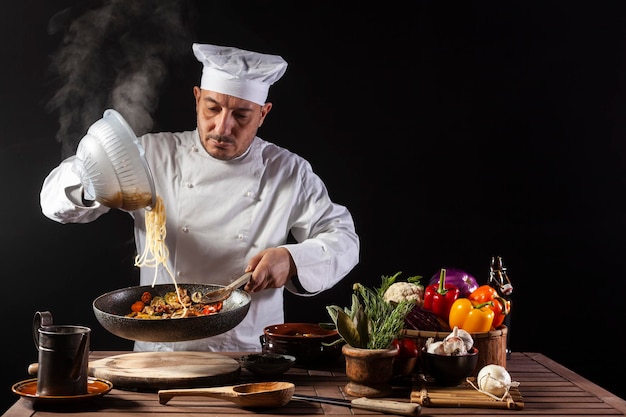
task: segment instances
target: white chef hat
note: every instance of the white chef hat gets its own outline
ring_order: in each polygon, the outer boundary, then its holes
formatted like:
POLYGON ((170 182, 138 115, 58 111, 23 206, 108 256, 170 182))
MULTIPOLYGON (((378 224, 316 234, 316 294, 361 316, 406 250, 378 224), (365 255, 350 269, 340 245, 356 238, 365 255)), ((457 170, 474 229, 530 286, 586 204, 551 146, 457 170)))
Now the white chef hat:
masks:
POLYGON ((243 50, 239 48, 193 43, 194 56, 203 64, 203 69, 200 88, 205 89, 251 101, 261 105, 265 104, 270 86, 283 76, 288 64, 281 56, 265 54, 243 50))

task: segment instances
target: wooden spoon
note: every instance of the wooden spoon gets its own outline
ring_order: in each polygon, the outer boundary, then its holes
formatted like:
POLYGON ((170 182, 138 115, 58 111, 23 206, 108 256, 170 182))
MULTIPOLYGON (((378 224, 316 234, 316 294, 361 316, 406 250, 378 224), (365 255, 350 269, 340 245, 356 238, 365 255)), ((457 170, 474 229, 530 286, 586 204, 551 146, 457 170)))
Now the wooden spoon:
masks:
POLYGON ((158 395, 160 404, 166 404, 169 400, 175 396, 205 396, 218 398, 230 401, 244 407, 277 407, 285 405, 290 401, 295 390, 295 384, 287 382, 259 382, 257 383, 250 383, 231 386, 207 388, 171 389, 159 390, 158 395))
POLYGON ((200 299, 200 303, 207 304, 216 303, 223 300, 227 299, 231 295, 232 291, 241 286, 247 283, 251 279, 252 272, 247 272, 233 282, 222 288, 205 293, 200 299))

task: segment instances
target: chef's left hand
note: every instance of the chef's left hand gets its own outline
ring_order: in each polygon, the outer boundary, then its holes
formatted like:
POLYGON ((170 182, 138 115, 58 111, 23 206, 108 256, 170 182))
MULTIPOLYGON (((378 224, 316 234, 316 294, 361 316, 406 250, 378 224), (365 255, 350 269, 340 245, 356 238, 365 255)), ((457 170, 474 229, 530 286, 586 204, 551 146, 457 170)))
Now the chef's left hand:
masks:
POLYGON ((296 275, 296 267, 289 251, 285 248, 270 248, 262 251, 251 258, 245 272, 253 271, 252 277, 248 283, 244 288, 247 292, 257 292, 267 288, 280 288, 286 284, 292 277, 296 275))

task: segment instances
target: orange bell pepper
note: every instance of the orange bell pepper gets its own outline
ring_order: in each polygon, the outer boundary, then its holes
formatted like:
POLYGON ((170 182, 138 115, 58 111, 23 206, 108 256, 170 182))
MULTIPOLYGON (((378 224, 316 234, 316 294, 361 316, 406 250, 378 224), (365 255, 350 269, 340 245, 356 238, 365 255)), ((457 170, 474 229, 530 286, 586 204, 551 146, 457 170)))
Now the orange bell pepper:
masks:
POLYGON ((490 307, 493 303, 492 301, 481 303, 465 298, 459 298, 452 304, 449 315, 449 325, 452 330, 455 326, 470 333, 476 333, 487 332, 491 330, 494 317, 494 312, 490 307))
POLYGON ((494 287, 487 285, 480 286, 469 295, 468 298, 479 303, 483 303, 491 301, 493 302, 490 307, 494 312, 494 317, 492 327, 495 328, 499 327, 510 312, 510 301, 503 298, 494 287))

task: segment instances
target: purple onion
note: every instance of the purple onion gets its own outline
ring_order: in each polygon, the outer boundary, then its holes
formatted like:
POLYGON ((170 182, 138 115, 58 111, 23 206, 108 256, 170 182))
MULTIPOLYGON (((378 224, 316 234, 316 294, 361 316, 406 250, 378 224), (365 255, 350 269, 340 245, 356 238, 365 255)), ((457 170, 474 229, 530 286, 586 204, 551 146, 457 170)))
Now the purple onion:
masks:
MULTIPOLYGON (((442 268, 446 270, 445 283, 455 285, 460 291, 460 297, 466 298, 475 290, 479 287, 477 280, 470 274, 462 270, 454 268, 442 268)), ((441 272, 441 268, 431 278, 428 285, 438 284, 441 272)))

